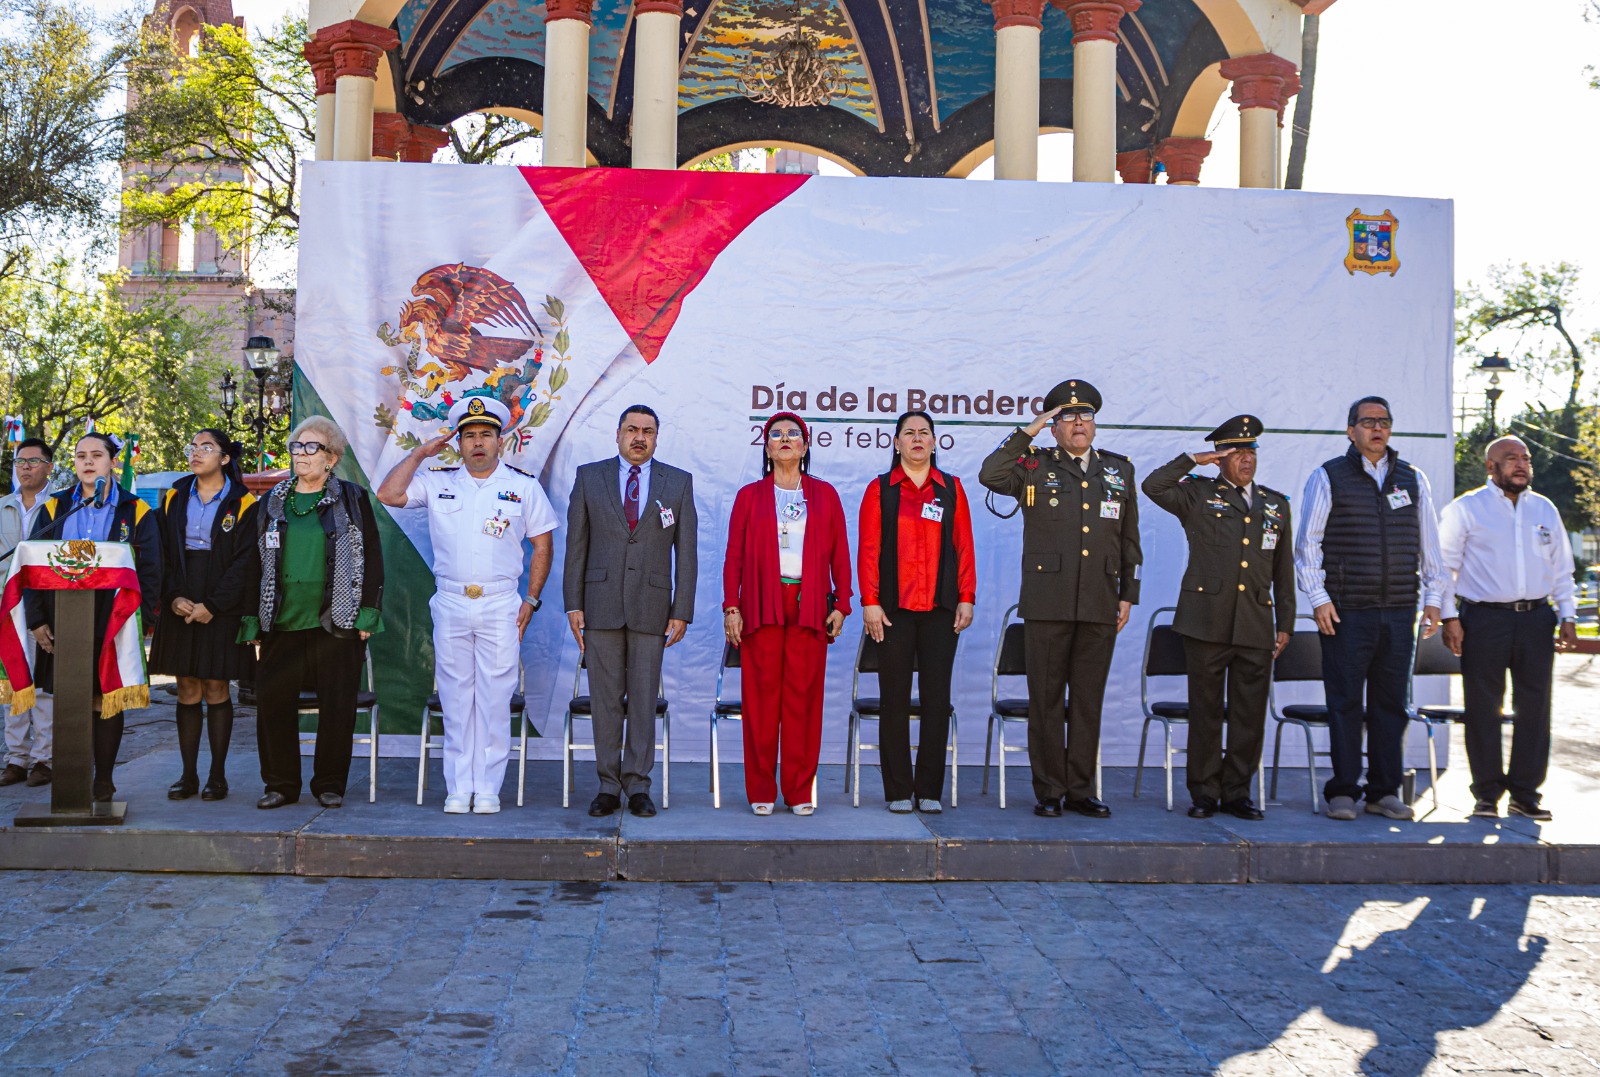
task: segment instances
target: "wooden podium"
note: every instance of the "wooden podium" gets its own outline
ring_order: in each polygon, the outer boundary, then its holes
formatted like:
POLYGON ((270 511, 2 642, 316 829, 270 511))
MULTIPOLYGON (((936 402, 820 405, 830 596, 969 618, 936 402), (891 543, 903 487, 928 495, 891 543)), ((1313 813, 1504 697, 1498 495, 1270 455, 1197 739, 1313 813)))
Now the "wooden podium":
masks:
MULTIPOLYGON (((26 541, 18 547, 0 606, 0 658, 14 692, 19 684, 32 685, 20 647, 22 589, 52 590, 55 594, 54 659, 53 775, 50 802, 23 805, 12 822, 19 827, 43 827, 123 824, 126 814, 126 802, 95 803, 92 796, 94 699, 94 674, 97 662, 101 666, 103 689, 107 679, 107 649, 93 647, 96 592, 116 589, 118 595, 108 637, 130 621, 136 644, 142 648, 142 629, 138 617, 139 588, 131 547, 122 543, 75 541, 26 541), (23 669, 13 668, 20 657, 23 669)), ((142 652, 137 657, 139 680, 144 676, 142 652)), ((114 669, 116 652, 109 656, 114 669)))

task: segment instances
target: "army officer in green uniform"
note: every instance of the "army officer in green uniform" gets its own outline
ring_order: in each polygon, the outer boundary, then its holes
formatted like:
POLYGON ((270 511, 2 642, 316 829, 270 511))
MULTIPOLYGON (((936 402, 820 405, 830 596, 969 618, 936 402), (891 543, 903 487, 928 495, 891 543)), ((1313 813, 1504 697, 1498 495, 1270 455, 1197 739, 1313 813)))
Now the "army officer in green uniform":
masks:
POLYGON ((1218 809, 1244 820, 1263 819, 1263 811, 1249 800, 1250 785, 1261 758, 1272 661, 1290 640, 1296 608, 1290 509, 1287 496, 1254 482, 1261 422, 1253 415, 1239 415, 1227 421, 1206 437, 1216 450, 1180 456, 1149 475, 1142 486, 1148 498, 1183 521, 1189 552, 1173 627, 1184 639, 1188 671, 1189 736, 1185 774, 1194 818, 1210 818, 1218 809), (1215 478, 1189 475, 1191 466, 1215 464, 1220 472, 1215 478), (1223 751, 1223 725, 1227 726, 1227 752, 1223 751))
POLYGON ((1102 395, 1086 381, 1075 379, 1061 382, 1045 397, 1043 411, 1032 423, 1010 434, 982 465, 979 481, 991 491, 1016 498, 1024 518, 1020 615, 1023 619, 1029 700, 1028 745, 1038 816, 1057 817, 1063 809, 1101 819, 1111 810, 1093 794, 1103 699, 1117 633, 1125 626, 1139 593, 1140 542, 1134 465, 1125 457, 1092 447, 1102 395), (1048 424, 1056 446, 1041 450, 1030 443, 1048 424), (1067 698, 1063 729, 1063 695, 1067 698))

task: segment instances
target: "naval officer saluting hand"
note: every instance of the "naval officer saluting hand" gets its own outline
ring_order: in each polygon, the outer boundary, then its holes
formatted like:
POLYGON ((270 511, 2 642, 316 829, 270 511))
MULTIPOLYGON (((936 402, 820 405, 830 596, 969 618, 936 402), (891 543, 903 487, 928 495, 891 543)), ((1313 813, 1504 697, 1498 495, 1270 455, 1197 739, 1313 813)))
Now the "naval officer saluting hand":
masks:
POLYGON ((429 604, 434 623, 437 685, 444 715, 443 766, 447 789, 444 812, 490 814, 500 811, 500 792, 510 748, 510 701, 516 685, 521 635, 541 604, 539 597, 551 569, 557 517, 535 477, 500 461, 500 437, 511 416, 503 403, 474 390, 455 403, 448 414, 449 430, 416 448, 391 471, 377 491, 380 503, 397 508, 427 507, 437 589, 429 604), (463 466, 433 467, 419 475, 421 461, 438 454, 456 436, 463 466), (527 594, 518 589, 524 563, 524 538, 532 541, 533 553, 527 594))
POLYGON ((1151 501, 1182 520, 1188 544, 1188 563, 1182 581, 1173 628, 1183 638, 1188 670, 1189 734, 1186 774, 1193 818, 1210 818, 1218 809, 1244 820, 1262 820, 1264 811, 1249 800, 1250 782, 1260 763, 1273 661, 1291 639, 1296 608, 1291 519, 1287 496, 1254 482, 1261 422, 1253 415, 1238 415, 1224 423, 1206 437, 1216 450, 1180 456, 1147 476, 1142 488, 1151 501), (1190 466, 1216 464, 1219 473, 1214 479, 1189 475, 1190 466), (1223 750, 1223 728, 1227 729, 1227 749, 1223 750))
POLYGON ((1110 809, 1093 794, 1104 694, 1116 640, 1139 597, 1140 544, 1135 469, 1129 458, 1093 447, 1102 394, 1086 381, 1074 379, 1059 383, 1044 399, 1042 413, 1030 424, 1013 432, 982 464, 979 481, 988 489, 1017 499, 1024 520, 1020 615, 1023 619, 1029 700, 1028 743, 1038 816, 1059 817, 1064 808, 1095 819, 1110 816, 1110 809), (1030 443, 1048 425, 1057 446, 1039 450, 1030 443), (1067 697, 1063 731, 1063 694, 1067 697))

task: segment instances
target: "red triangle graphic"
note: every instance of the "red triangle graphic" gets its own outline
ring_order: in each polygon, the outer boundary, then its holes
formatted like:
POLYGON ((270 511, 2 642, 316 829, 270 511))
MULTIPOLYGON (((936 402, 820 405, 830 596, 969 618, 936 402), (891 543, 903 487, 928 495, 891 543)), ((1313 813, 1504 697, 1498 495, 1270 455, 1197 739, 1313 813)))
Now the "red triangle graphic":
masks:
POLYGON ((721 251, 758 217, 798 189, 808 177, 804 175, 715 173, 597 168, 585 169, 522 167, 521 172, 647 363, 654 360, 677 318, 684 298, 700 283, 721 251))

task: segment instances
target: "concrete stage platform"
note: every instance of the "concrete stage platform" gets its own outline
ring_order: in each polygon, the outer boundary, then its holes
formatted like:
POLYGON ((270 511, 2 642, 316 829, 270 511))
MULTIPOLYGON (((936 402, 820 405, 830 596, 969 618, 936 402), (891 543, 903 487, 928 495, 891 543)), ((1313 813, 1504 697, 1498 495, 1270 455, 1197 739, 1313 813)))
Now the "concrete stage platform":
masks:
MULTIPOLYGON (((706 764, 674 764, 671 807, 652 819, 590 819, 584 810, 594 791, 592 764, 580 763, 572 808, 561 809, 559 763, 529 763, 526 806, 515 808, 514 764, 499 816, 443 815, 443 784, 435 761, 424 806, 415 805, 415 763, 382 759, 378 802, 366 802, 365 759, 357 759, 345 808, 324 811, 309 798, 276 811, 257 811, 253 754, 244 740, 232 763, 233 794, 225 802, 167 801, 164 790, 176 776, 175 751, 150 751, 117 769, 118 797, 129 803, 126 826, 18 830, 8 824, 19 806, 48 792, 17 785, 0 791, 0 867, 397 877, 679 881, 819 880, 1018 880, 1128 882, 1600 883, 1600 823, 1589 810, 1600 784, 1578 771, 1554 771, 1546 789, 1556 822, 1470 820, 1464 767, 1441 775, 1441 808, 1416 823, 1393 823, 1371 815, 1343 824, 1310 813, 1305 771, 1287 769, 1264 822, 1188 819, 1179 770, 1175 811, 1164 810, 1160 770, 1148 771, 1143 797, 1132 798, 1133 770, 1107 769, 1105 794, 1115 813, 1109 820, 1035 818, 1025 766, 1010 770, 1008 810, 1000 810, 995 790, 979 796, 980 768, 963 768, 960 805, 937 816, 895 816, 883 809, 877 769, 863 767, 863 806, 851 808, 842 766, 823 767, 819 810, 813 817, 754 817, 743 802, 741 767, 724 763, 724 808, 712 809, 706 764)), ((1432 805, 1423 791, 1418 811, 1432 805)))

